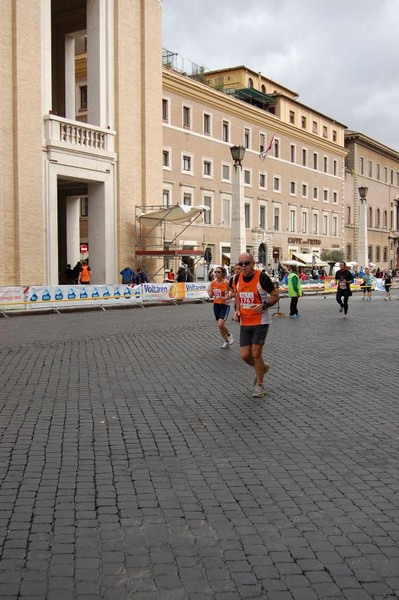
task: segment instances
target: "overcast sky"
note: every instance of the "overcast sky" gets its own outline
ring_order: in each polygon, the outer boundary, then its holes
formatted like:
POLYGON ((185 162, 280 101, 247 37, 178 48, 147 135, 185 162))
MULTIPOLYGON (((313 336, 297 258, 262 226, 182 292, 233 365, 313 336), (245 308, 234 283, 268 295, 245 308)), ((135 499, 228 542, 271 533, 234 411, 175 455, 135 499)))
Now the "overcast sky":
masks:
POLYGON ((359 131, 392 148, 399 150, 399 0, 163 0, 163 47, 209 69, 244 65, 298 93, 300 102, 344 124, 351 130, 359 131))

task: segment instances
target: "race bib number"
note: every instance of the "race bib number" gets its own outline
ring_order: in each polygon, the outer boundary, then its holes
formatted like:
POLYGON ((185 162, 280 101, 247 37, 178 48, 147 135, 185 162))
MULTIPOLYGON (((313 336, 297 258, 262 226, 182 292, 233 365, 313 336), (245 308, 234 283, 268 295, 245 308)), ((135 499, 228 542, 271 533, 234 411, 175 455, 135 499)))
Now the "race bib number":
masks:
POLYGON ((345 282, 340 282, 339 284, 339 288, 342 290, 346 290, 347 287, 345 282))
POLYGON ((240 294, 240 307, 245 310, 246 309, 251 309, 254 305, 254 294, 251 292, 243 292, 241 293, 240 294))

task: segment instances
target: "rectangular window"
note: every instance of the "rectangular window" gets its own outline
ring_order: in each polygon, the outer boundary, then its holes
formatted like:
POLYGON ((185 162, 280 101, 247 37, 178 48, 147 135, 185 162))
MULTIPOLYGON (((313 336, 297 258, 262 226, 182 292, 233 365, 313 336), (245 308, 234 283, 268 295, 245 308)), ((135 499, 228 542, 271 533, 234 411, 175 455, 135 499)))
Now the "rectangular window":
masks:
POLYGON ((301 119, 301 125, 303 129, 306 129, 307 125, 307 121, 305 116, 302 116, 301 119))
POLYGON ((295 124, 295 115, 294 111, 291 111, 290 109, 289 114, 289 120, 291 124, 295 124))
POLYGON ((318 126, 316 121, 313 121, 312 126, 312 130, 313 134, 317 134, 318 132, 318 126))
POLYGON ((324 202, 328 202, 328 191, 329 190, 325 189, 323 191, 323 200, 324 202))
POLYGON ((248 128, 244 128, 244 146, 246 149, 250 148, 250 131, 248 128))
POLYGON ((302 197, 307 198, 308 196, 308 188, 307 184, 302 184, 302 197))
POLYGON ((301 222, 302 233, 307 233, 307 212, 303 211, 305 212, 302 212, 302 224, 301 222))
POLYGON ((352 260, 352 248, 351 244, 347 244, 346 249, 346 254, 347 260, 352 260))
POLYGON ((290 231, 291 233, 295 233, 296 231, 296 212, 294 209, 290 209, 290 231))
POLYGON ((88 110, 87 109, 87 85, 83 85, 85 86, 80 86, 80 106, 79 110, 80 112, 88 110))
POLYGON ((277 158, 279 158, 279 149, 280 151, 279 141, 280 140, 276 139, 274 141, 274 156, 277 158))
POLYGON ((393 185, 394 179, 394 172, 392 169, 390 172, 390 184, 393 185))
POLYGON ((373 261, 373 257, 372 246, 368 246, 368 258, 369 262, 372 262, 373 261))
POLYGON ((323 167, 324 173, 327 173, 328 171, 328 157, 324 156, 323 159, 323 167))
POLYGON ((204 135, 210 135, 211 133, 211 115, 206 113, 204 113, 203 118, 203 131, 204 135))
POLYGON ((222 203, 222 221, 224 225, 229 227, 231 223, 230 208, 230 199, 228 198, 223 198, 222 203))
POLYGON ((276 191, 280 191, 280 178, 278 177, 274 177, 273 180, 273 190, 276 191))
POLYGON ((384 182, 387 183, 388 179, 388 172, 386 167, 384 167, 384 182))
POLYGON ((222 140, 225 142, 229 142, 229 122, 227 121, 223 121, 222 124, 222 140))
POLYGON ((328 133, 327 126, 323 126, 323 137, 327 139, 328 137, 328 133))
POLYGON ((291 144, 290 147, 290 159, 291 163, 295 163, 296 159, 296 149, 295 145, 291 144))
POLYGON ((183 127, 186 128, 191 128, 191 108, 186 106, 183 106, 183 127))
POLYGON ((164 122, 168 122, 169 120, 169 103, 167 99, 162 99, 162 118, 164 122))
POLYGON ((373 175, 372 161, 370 159, 369 164, 369 175, 368 175, 371 179, 373 175))
POLYGON ((80 211, 81 217, 88 217, 88 196, 85 196, 80 198, 80 211))
POLYGON ((323 234, 326 235, 328 234, 328 215, 323 215, 323 234))
POLYGON ((184 192, 183 197, 183 204, 186 206, 192 206, 192 194, 188 192, 184 192))
POLYGON ((351 207, 349 206, 347 206, 346 211, 346 224, 351 224, 351 207))
POLYGON ((376 246, 376 258, 375 256, 377 264, 379 261, 380 263, 380 246, 376 246))
POLYGON ((163 150, 163 167, 165 168, 169 168, 170 166, 170 151, 168 150, 163 150))
POLYGON ((313 169, 316 170, 318 169, 318 155, 317 153, 313 153, 313 169))
POLYGON ((313 228, 313 234, 318 234, 318 215, 319 214, 315 213, 313 215, 313 224, 312 222, 313 228))
POLYGON ((165 208, 169 208, 170 204, 170 190, 166 189, 165 189, 163 191, 163 207, 165 208))
POLYGON ((266 148, 265 141, 265 135, 264 133, 260 133, 259 136, 259 151, 260 153, 264 152, 266 148))
POLYGON ((204 224, 210 225, 213 221, 212 214, 212 197, 210 196, 204 196, 203 199, 203 204, 209 208, 209 210, 204 210, 203 214, 204 218, 204 224))
POLYGON ((334 160, 333 163, 333 175, 336 176, 337 176, 338 169, 338 165, 337 160, 334 160))
POLYGON ((337 237, 338 233, 338 218, 337 216, 333 216, 332 221, 332 235, 335 237, 337 237))
POLYGON ((259 226, 262 230, 266 229, 266 207, 263 205, 262 204, 259 208, 259 226))
POLYGON ((360 156, 359 163, 359 168, 360 174, 364 175, 364 159, 361 157, 360 156))
POLYGON ((224 164, 222 164, 222 180, 225 181, 230 181, 230 165, 224 164))
POLYGON ((337 131, 335 130, 333 130, 332 134, 332 138, 333 142, 337 142, 337 131))
POLYGON ((266 187, 266 175, 264 173, 260 173, 259 176, 259 187, 263 189, 267 188, 266 187))
POLYGON ((302 166, 307 166, 307 149, 303 148, 302 151, 302 166))
POLYGON ((245 227, 246 228, 250 228, 250 204, 246 203, 245 202, 244 209, 245 227))
POLYGON ((335 190, 333 193, 333 203, 336 204, 338 203, 338 194, 335 190))
POLYGON ((203 163, 203 175, 207 177, 211 177, 212 175, 212 166, 211 161, 207 160, 204 160, 203 163))
POLYGON ((387 262, 388 258, 388 248, 385 246, 384 245, 383 252, 383 262, 387 262))
POLYGON ((296 183, 295 181, 291 181, 290 184, 290 195, 296 195, 296 183))
POLYGON ((251 171, 247 169, 244 169, 244 184, 247 185, 251 185, 251 171))
POLYGON ((274 206, 273 211, 273 224, 275 232, 280 230, 280 207, 274 206))
POLYGON ((377 164, 376 167, 376 177, 378 181, 380 181, 381 175, 381 169, 380 164, 377 164))
POLYGON ((183 155, 183 171, 190 172, 191 172, 192 166, 192 162, 191 157, 187 155, 183 155))
POLYGON ((318 200, 318 189, 319 188, 315 187, 313 189, 313 198, 314 200, 318 200))

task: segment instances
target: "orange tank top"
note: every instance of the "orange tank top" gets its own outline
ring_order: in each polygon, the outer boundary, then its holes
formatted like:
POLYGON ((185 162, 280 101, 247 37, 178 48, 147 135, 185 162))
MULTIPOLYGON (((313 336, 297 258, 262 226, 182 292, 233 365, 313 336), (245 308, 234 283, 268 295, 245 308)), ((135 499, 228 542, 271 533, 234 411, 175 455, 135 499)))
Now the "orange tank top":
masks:
POLYGON ((260 278, 261 270, 256 270, 253 277, 250 282, 245 282, 242 272, 240 274, 236 286, 236 291, 239 298, 239 303, 241 323, 244 326, 251 326, 270 323, 268 309, 259 313, 254 313, 254 308, 267 300, 268 294, 262 287, 259 280, 260 278))
POLYGON ((215 304, 226 304, 227 298, 229 292, 228 285, 227 281, 223 280, 221 283, 213 279, 210 286, 213 293, 213 300, 215 304))

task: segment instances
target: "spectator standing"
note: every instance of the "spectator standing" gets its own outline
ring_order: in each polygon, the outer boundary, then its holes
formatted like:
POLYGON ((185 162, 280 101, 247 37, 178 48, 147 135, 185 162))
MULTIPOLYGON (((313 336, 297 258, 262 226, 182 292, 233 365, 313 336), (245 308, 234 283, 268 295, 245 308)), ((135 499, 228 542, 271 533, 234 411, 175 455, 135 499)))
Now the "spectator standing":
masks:
POLYGON ((389 271, 388 271, 384 274, 383 279, 383 281, 385 289, 385 296, 384 300, 386 301, 391 300, 392 277, 389 271))
POLYGON ((147 273, 140 268, 138 268, 134 277, 134 283, 137 285, 144 283, 148 283, 148 278, 147 273))
POLYGON ((290 298, 290 312, 289 316, 293 318, 299 318, 298 308, 297 308, 299 297, 302 296, 302 288, 300 280, 297 274, 296 266, 291 266, 291 271, 288 277, 288 295, 290 298))
POLYGON ((65 271, 65 275, 67 284, 73 284, 75 281, 74 272, 73 268, 72 270, 70 263, 69 265, 68 263, 65 271))
POLYGON ((182 266, 180 266, 177 272, 177 276, 176 281, 179 282, 186 282, 187 280, 187 276, 186 269, 182 266))
POLYGON ((74 268, 73 269, 73 280, 75 285, 78 284, 80 271, 81 269, 82 263, 79 261, 78 260, 74 268))
POLYGON ((123 269, 120 273, 120 274, 122 278, 122 284, 131 284, 133 281, 135 274, 134 270, 129 265, 123 269))
POLYGON ((90 284, 91 276, 91 269, 89 265, 87 260, 84 260, 80 268, 78 283, 82 285, 88 285, 90 284))
POLYGON ((350 283, 353 282, 353 276, 351 272, 347 269, 345 261, 340 261, 340 269, 336 272, 335 279, 337 281, 337 285, 336 300, 340 306, 339 312, 344 312, 344 318, 346 318, 348 310, 348 300, 352 293, 350 287, 350 283))

